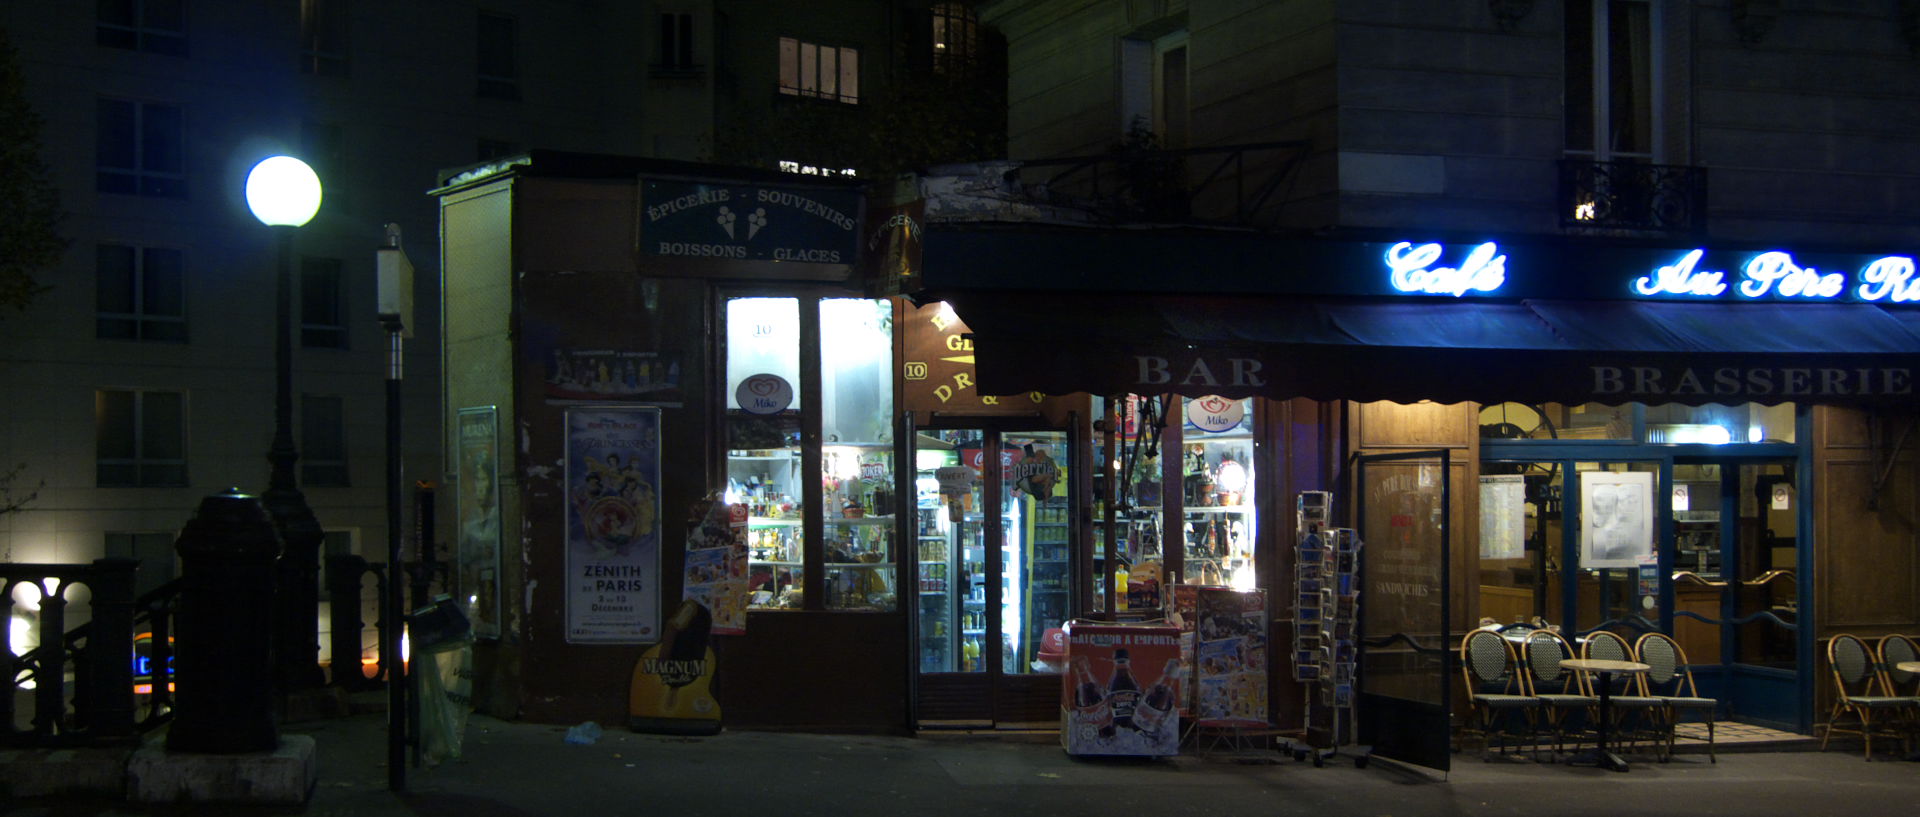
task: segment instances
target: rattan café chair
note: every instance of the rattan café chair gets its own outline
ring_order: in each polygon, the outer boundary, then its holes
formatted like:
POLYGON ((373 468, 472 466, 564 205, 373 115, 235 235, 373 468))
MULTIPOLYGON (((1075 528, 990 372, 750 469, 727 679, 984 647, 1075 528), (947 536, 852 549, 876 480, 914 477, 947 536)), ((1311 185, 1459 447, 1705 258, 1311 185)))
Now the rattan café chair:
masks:
MULTIPOLYGON (((1920 702, 1920 673, 1899 670, 1897 665, 1904 662, 1920 661, 1920 648, 1911 637, 1900 634, 1891 634, 1882 637, 1878 642, 1877 653, 1879 658, 1881 689, 1890 695, 1913 698, 1920 702)), ((1899 714, 1898 726, 1906 735, 1909 741, 1920 735, 1920 703, 1904 708, 1899 714)))
MULTIPOLYGON (((1608 695, 1613 717, 1608 731, 1618 739, 1631 743, 1641 740, 1653 740, 1658 750, 1663 743, 1665 700, 1659 697, 1646 695, 1638 678, 1630 675, 1616 673, 1609 680, 1608 695)), ((1581 645, 1581 658, 1621 661, 1637 661, 1631 647, 1624 638, 1612 632, 1603 630, 1591 633, 1581 645)), ((1598 673, 1583 672, 1579 674, 1583 693, 1597 697, 1600 693, 1598 673)), ((1663 762, 1668 756, 1667 751, 1659 751, 1663 762)), ((1599 717, 1597 707, 1591 711, 1592 717, 1599 717)))
POLYGON ((1874 736, 1897 739, 1905 743, 1905 735, 1896 728, 1902 712, 1920 703, 1915 697, 1886 694, 1882 691, 1873 656, 1860 638, 1849 634, 1837 634, 1830 639, 1827 650, 1828 662, 1835 680, 1835 704, 1829 715, 1821 745, 1823 751, 1834 733, 1861 735, 1865 744, 1865 759, 1871 761, 1874 736), (1844 724, 1842 717, 1853 716, 1854 724, 1844 724))
POLYGON ((1537 716, 1540 700, 1524 693, 1517 675, 1515 656, 1511 645, 1496 630, 1478 629, 1465 634, 1460 646, 1462 672, 1469 703, 1468 717, 1461 729, 1461 738, 1474 733, 1481 737, 1483 761, 1487 759, 1488 742, 1498 734, 1501 754, 1507 753, 1506 737, 1516 730, 1516 715, 1524 723, 1530 748, 1537 754, 1537 716))
MULTIPOLYGON (((1546 726, 1554 732, 1556 752, 1562 751, 1566 738, 1572 731, 1571 714, 1583 714, 1598 706, 1598 698, 1581 692, 1576 676, 1561 666, 1561 661, 1573 657, 1566 641, 1558 632, 1541 629, 1529 632, 1523 644, 1522 659, 1527 671, 1524 676, 1528 693, 1540 700, 1546 726)), ((1578 733, 1574 733, 1576 749, 1580 742, 1578 733)))
POLYGON ((1702 713, 1705 717, 1710 763, 1718 763, 1714 753, 1716 717, 1720 703, 1713 698, 1699 696, 1684 651, 1674 639, 1662 633, 1646 633, 1637 640, 1635 647, 1636 660, 1649 665, 1650 669, 1640 677, 1641 694, 1658 698, 1663 702, 1663 717, 1662 730, 1665 734, 1665 757, 1671 756, 1680 715, 1684 712, 1702 713))

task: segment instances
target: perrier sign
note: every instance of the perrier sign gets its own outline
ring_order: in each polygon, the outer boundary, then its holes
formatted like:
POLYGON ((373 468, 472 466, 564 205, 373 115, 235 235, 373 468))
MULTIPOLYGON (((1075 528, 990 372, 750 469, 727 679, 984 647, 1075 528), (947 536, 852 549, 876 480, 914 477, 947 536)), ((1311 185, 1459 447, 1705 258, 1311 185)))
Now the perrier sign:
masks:
POLYGON ((904 310, 903 331, 904 353, 901 362, 904 385, 901 397, 904 407, 916 413, 918 422, 924 422, 933 413, 990 416, 1043 416, 1056 425, 1064 423, 1071 401, 1034 391, 1012 395, 982 395, 976 385, 974 351, 965 326, 947 304, 938 302, 916 307, 904 299, 900 301, 904 310))

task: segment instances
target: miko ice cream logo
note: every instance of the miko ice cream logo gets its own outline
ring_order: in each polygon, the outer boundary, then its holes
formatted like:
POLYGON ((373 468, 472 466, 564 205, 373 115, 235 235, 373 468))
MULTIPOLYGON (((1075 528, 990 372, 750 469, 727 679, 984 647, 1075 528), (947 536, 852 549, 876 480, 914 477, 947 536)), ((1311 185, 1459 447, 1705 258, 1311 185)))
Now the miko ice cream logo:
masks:
MULTIPOLYGON (((725 232, 730 240, 737 240, 736 229, 739 215, 725 205, 720 205, 716 221, 725 232)), ((756 209, 745 217, 747 224, 745 240, 752 240, 759 230, 767 225, 766 210, 763 206, 756 209)))

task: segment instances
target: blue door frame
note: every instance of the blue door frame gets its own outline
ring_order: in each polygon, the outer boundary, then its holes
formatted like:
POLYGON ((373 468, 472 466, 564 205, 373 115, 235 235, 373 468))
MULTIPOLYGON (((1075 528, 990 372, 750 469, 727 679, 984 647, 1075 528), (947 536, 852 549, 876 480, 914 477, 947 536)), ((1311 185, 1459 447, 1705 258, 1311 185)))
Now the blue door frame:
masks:
MULTIPOLYGON (((1792 670, 1737 664, 1725 637, 1721 656, 1688 656, 1703 695, 1749 703, 1733 716, 1764 725, 1804 733, 1811 731, 1815 666, 1813 574, 1814 536, 1810 415, 1802 408, 1797 417, 1796 443, 1700 445, 1683 444, 1657 445, 1626 441, 1482 440, 1480 450, 1482 463, 1507 462, 1558 463, 1565 475, 1560 570, 1561 586, 1576 592, 1563 593, 1560 622, 1574 622, 1581 634, 1614 622, 1578 621, 1579 473, 1573 468, 1576 462, 1658 464, 1657 549, 1660 579, 1658 623, 1634 615, 1628 625, 1672 634, 1675 620, 1673 576, 1676 555, 1675 526, 1671 509, 1675 462, 1711 462, 1729 465, 1792 462, 1799 499, 1795 512, 1797 618, 1792 624, 1795 640, 1795 664, 1792 670)), ((1739 619, 1731 594, 1724 594, 1720 620, 1711 620, 1689 613, 1683 615, 1727 627, 1755 618, 1739 619)), ((1722 524, 1721 533, 1722 565, 1727 565, 1738 540, 1734 525, 1722 524)), ((1738 497, 1723 489, 1720 499, 1722 520, 1738 518, 1738 497)))

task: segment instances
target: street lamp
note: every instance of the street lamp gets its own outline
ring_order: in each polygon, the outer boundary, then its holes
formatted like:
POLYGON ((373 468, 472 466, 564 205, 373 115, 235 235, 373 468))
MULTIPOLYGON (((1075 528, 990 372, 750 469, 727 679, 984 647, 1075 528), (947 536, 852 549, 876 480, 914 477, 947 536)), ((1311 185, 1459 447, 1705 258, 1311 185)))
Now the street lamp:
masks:
POLYGON ((276 402, 275 431, 267 457, 271 465, 269 487, 261 498, 283 540, 283 552, 278 564, 275 615, 275 679, 282 691, 316 688, 325 682, 318 664, 318 559, 324 533, 296 483, 294 467, 298 457, 292 434, 291 304, 292 274, 292 241, 295 230, 312 219, 322 199, 321 183, 312 169, 299 159, 282 155, 263 159, 250 170, 245 185, 246 202, 253 215, 274 232, 277 246, 276 402))

